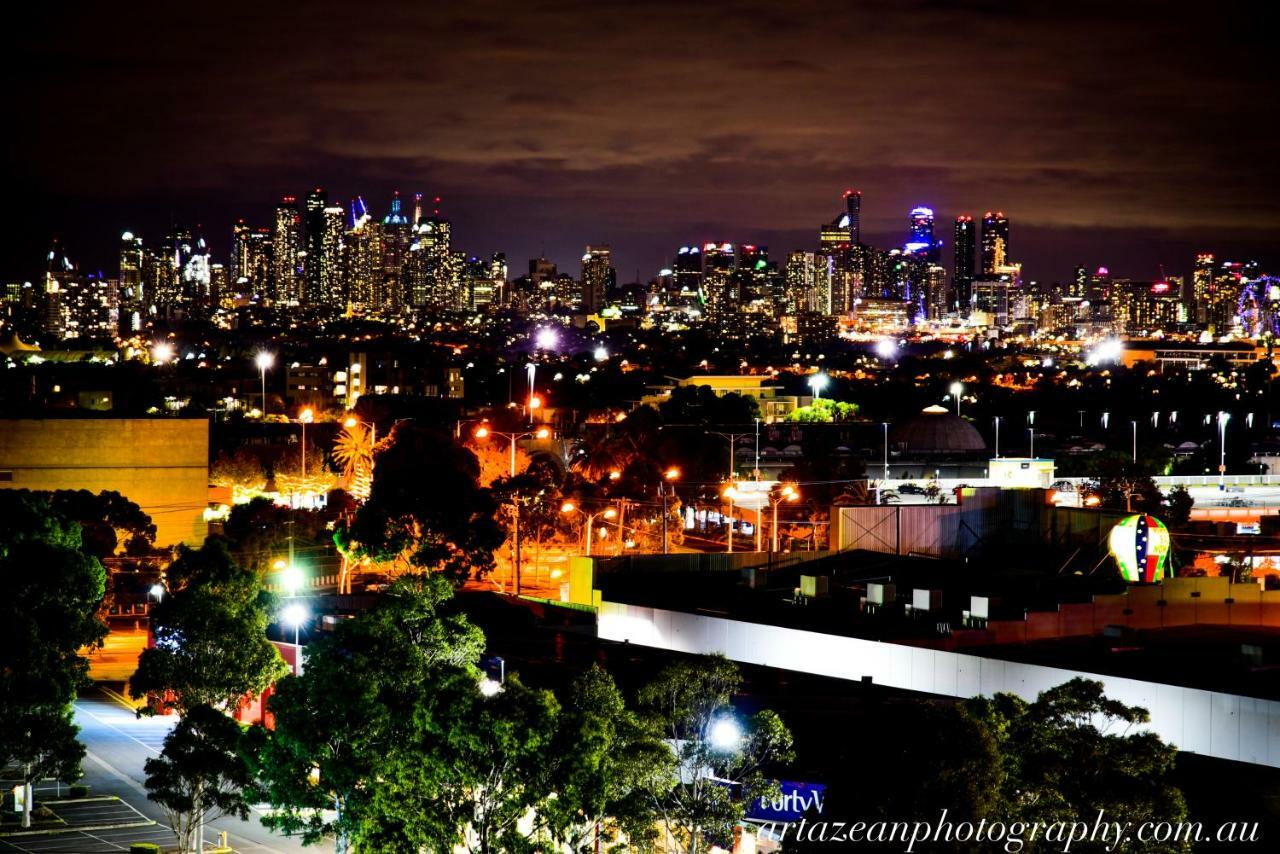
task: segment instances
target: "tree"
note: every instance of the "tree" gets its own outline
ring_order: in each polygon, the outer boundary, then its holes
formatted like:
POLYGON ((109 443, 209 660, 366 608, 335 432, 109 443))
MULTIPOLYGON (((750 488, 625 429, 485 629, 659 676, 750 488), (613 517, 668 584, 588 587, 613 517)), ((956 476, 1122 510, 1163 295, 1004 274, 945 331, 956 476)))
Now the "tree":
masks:
POLYGON ((787 420, 794 422, 824 423, 847 422, 856 420, 858 413, 858 405, 820 397, 807 406, 798 407, 787 416, 787 420))
POLYGON ((1167 495, 1164 502, 1165 508, 1161 517, 1168 527, 1172 529, 1185 527, 1190 521, 1194 500, 1185 486, 1175 486, 1167 495))
POLYGON ((266 473, 259 458, 247 448, 243 447, 229 455, 224 451, 218 455, 210 469, 210 483, 216 486, 230 489, 240 494, 251 494, 260 493, 265 489, 267 480, 266 473))
POLYGON ((562 710, 552 761, 547 770, 557 797, 546 802, 539 811, 540 822, 554 842, 577 854, 596 851, 600 842, 619 843, 623 837, 632 845, 648 843, 655 837, 655 798, 667 795, 676 782, 675 758, 652 724, 627 707, 611 676, 597 666, 575 679, 562 710))
POLYGON ((718 425, 751 424, 759 414, 758 404, 755 398, 731 392, 719 396, 711 386, 693 384, 675 387, 658 408, 664 421, 673 424, 691 424, 718 425))
POLYGON ((282 679, 268 705, 275 729, 253 728, 253 759, 259 787, 255 795, 275 807, 263 823, 285 832, 300 834, 306 845, 332 835, 338 853, 354 846, 366 851, 365 838, 387 838, 388 831, 375 821, 371 799, 392 748, 403 741, 418 704, 434 690, 442 672, 471 669, 473 686, 477 680, 473 666, 485 644, 482 634, 462 616, 442 613, 442 607, 453 594, 452 584, 441 575, 407 575, 397 580, 372 608, 342 623, 310 644, 304 675, 282 679))
MULTIPOLYGON (((1042 692, 1032 704, 1008 693, 966 701, 967 711, 995 737, 1002 759, 1002 796, 1008 817, 1045 821, 1093 821, 1103 809, 1109 821, 1184 821, 1187 809, 1181 792, 1169 781, 1176 761, 1176 749, 1148 731, 1136 729, 1149 721, 1148 711, 1106 697, 1102 682, 1078 678, 1042 692)), ((1153 846, 1135 842, 1133 850, 1158 851, 1189 850, 1189 845, 1172 842, 1153 846)), ((1103 850, 1102 842, 1082 842, 1081 851, 1103 850)))
POLYGON ((71 707, 77 690, 87 683, 87 661, 79 654, 82 648, 100 643, 107 631, 97 612, 105 591, 106 573, 98 559, 82 551, 80 526, 53 510, 44 497, 23 491, 0 490, 0 581, 6 594, 0 607, 0 767, 12 764, 22 768, 27 798, 22 824, 30 825, 31 781, 53 776, 65 780, 76 780, 85 748, 77 742, 71 707))
POLYGON ((707 656, 670 665, 640 691, 640 702, 671 745, 679 768, 678 782, 668 789, 652 791, 649 796, 677 850, 691 854, 709 851, 713 844, 725 845, 731 840, 734 825, 745 815, 747 805, 757 798, 775 796, 779 788, 766 774, 766 769, 792 759, 792 736, 781 720, 772 710, 762 710, 740 724, 730 702, 742 679, 736 664, 720 656, 707 656))
POLYGON ((152 609, 151 620, 155 644, 142 652, 137 670, 129 682, 133 696, 153 695, 156 708, 184 711, 204 704, 230 713, 247 696, 259 694, 287 672, 287 665, 265 635, 275 604, 275 597, 263 590, 260 575, 235 563, 222 541, 210 537, 200 549, 183 548, 167 572, 168 592, 152 609))
POLYGON ((259 497, 246 503, 234 505, 223 525, 222 535, 236 560, 243 566, 260 573, 265 572, 279 559, 286 556, 291 538, 295 550, 314 554, 320 552, 330 544, 333 534, 325 527, 326 519, 319 512, 282 506, 267 498, 259 497))
POLYGON ((516 825, 549 798, 551 780, 543 771, 551 760, 559 706, 550 692, 527 687, 516 677, 509 677, 500 691, 492 696, 482 695, 475 671, 452 667, 440 673, 431 688, 419 697, 403 738, 396 740, 379 766, 379 785, 371 792, 368 816, 359 847, 361 851, 462 850, 479 854, 530 852, 540 849, 516 825))
POLYGON ((1084 487, 1085 496, 1097 499, 1096 506, 1133 513, 1143 513, 1159 515, 1164 506, 1164 497, 1148 470, 1141 462, 1135 465, 1128 457, 1119 457, 1113 454, 1102 458, 1098 463, 1099 477, 1084 487))
POLYGON ((161 806, 178 839, 178 854, 203 851, 203 827, 207 822, 229 814, 246 821, 250 810, 244 793, 251 783, 250 771, 240 752, 242 730, 236 722, 223 713, 207 705, 198 705, 188 709, 180 721, 166 737, 159 758, 148 759, 145 764, 147 796, 161 806))
POLYGON ((441 572, 458 581, 488 572, 493 567, 493 552, 504 540, 504 530, 497 517, 498 504, 489 490, 479 486, 479 465, 474 454, 454 442, 450 436, 403 422, 395 428, 388 446, 379 449, 370 496, 347 527, 339 531, 344 549, 357 556, 380 561, 402 560, 411 567, 441 572))

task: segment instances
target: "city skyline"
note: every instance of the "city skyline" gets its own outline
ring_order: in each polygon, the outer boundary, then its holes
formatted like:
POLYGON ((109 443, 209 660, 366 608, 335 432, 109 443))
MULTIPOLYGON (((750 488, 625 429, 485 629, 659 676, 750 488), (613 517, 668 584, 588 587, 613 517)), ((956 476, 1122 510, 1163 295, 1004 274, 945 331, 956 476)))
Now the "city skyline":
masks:
POLYGON ((904 213, 923 201, 945 219, 1002 208, 1016 218, 1020 259, 1036 281, 1064 279, 1075 264, 1106 265, 1122 276, 1154 277, 1159 264, 1186 273, 1198 251, 1275 263, 1265 236, 1278 224, 1274 174, 1260 168, 1273 118, 1262 111, 1273 75, 1251 47, 1262 36, 1234 6, 1203 10, 1031 6, 923 4, 864 5, 835 17, 818 5, 615 6, 591 16, 554 4, 461 10, 399 10, 350 22, 350 9, 319 7, 307 22, 264 8, 230 20, 195 10, 122 16, 91 8, 69 21, 40 20, 48 12, 26 11, 11 68, 22 135, 5 143, 23 210, 12 212, 2 259, 6 278, 33 276, 54 235, 87 264, 107 268, 118 232, 156 233, 171 223, 203 226, 214 245, 237 218, 266 226, 273 197, 323 183, 337 199, 362 194, 376 211, 394 188, 443 196, 459 242, 477 253, 573 260, 585 244, 610 243, 622 281, 652 276, 682 242, 723 241, 764 243, 778 252, 809 247, 814 211, 826 217, 832 187, 858 186, 868 197, 863 227, 870 243, 898 242, 904 213), (570 46, 592 43, 599 63, 557 61, 570 46))

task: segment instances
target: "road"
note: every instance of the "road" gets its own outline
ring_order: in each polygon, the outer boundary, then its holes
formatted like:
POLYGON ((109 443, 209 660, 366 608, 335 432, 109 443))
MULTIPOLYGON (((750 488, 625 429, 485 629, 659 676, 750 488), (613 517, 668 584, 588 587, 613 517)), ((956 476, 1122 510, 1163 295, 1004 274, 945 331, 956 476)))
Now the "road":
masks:
MULTIPOLYGON (((96 825, 117 823, 141 825, 138 815, 156 821, 155 825, 77 833, 0 839, 0 852, 72 852, 86 854, 127 851, 130 842, 150 841, 165 846, 175 845, 175 837, 158 806, 146 798, 143 768, 145 760, 159 754, 164 738, 175 721, 172 717, 138 718, 122 698, 111 689, 95 688, 83 694, 75 703, 75 717, 86 752, 81 783, 88 785, 92 796, 116 795, 125 803, 101 806, 96 825)), ((304 851, 322 851, 324 847, 304 849, 299 841, 271 833, 260 825, 257 812, 246 822, 227 817, 210 823, 205 832, 206 847, 212 847, 223 830, 232 849, 243 854, 299 854, 304 851)))

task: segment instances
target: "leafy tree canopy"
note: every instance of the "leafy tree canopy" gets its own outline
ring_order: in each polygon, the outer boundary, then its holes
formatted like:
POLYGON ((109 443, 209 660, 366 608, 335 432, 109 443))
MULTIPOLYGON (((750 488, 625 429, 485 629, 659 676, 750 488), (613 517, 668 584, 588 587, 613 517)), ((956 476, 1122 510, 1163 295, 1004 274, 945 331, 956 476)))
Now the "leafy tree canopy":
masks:
POLYGON ((152 609, 151 620, 155 646, 144 650, 129 688, 135 696, 153 694, 159 705, 183 711, 201 704, 232 711, 245 696, 261 693, 288 669, 265 633, 275 608, 275 597, 263 590, 260 575, 235 563, 223 542, 210 537, 200 549, 183 548, 167 572, 168 592, 152 609))

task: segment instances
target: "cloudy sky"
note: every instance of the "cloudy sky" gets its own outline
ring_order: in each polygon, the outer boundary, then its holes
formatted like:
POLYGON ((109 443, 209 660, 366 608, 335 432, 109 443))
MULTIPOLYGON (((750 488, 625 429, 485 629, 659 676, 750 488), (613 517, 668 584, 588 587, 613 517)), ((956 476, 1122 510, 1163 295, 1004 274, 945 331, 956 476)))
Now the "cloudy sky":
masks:
POLYGON ((954 215, 1002 208, 1012 221, 1011 251, 1034 280, 1066 279, 1077 261, 1141 278, 1186 271, 1196 250, 1257 257, 1280 267, 1277 71, 1261 4, 1109 2, 881 2, 781 0, 770 2, 522 2, 258 3, 45 4, 7 26, 5 58, 9 123, 3 137, 6 235, 0 250, 0 279, 36 272, 52 236, 62 237, 72 257, 114 272, 113 241, 125 227, 155 240, 170 222, 197 225, 224 255, 235 217, 266 225, 276 197, 323 184, 340 201, 359 193, 380 214, 393 189, 441 196, 460 248, 479 254, 505 250, 515 270, 541 250, 574 274, 584 243, 611 243, 622 280, 651 276, 681 243, 721 240, 766 243, 775 257, 816 244, 816 226, 835 215, 846 186, 864 191, 864 234, 884 246, 903 242, 910 206, 933 205, 947 240, 954 215))

